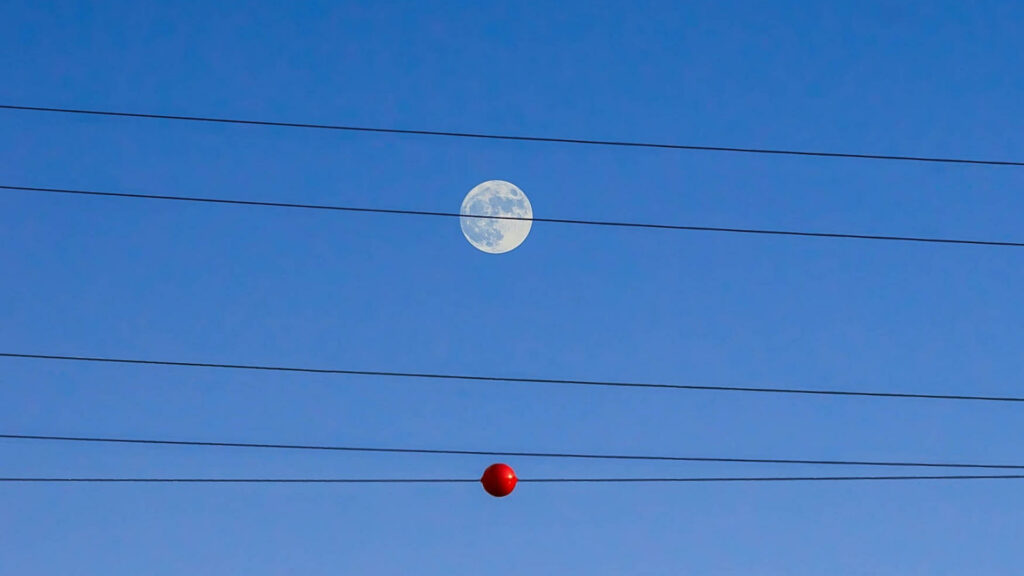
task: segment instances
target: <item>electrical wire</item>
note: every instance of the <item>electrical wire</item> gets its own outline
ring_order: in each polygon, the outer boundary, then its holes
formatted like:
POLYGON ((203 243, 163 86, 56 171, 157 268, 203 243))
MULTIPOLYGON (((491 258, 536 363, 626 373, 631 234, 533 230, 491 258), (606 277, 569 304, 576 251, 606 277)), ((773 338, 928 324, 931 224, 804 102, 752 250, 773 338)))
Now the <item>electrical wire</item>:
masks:
MULTIPOLYGON (((1 477, 0 482, 9 483, 193 483, 302 484, 408 484, 477 483, 479 479, 453 478, 133 478, 61 477, 1 477)), ((517 479, 519 483, 672 483, 791 482, 858 481, 925 481, 948 480, 1024 480, 1024 475, 958 475, 924 476, 909 475, 905 476, 801 476, 779 477, 678 477, 618 478, 528 478, 517 479)))
POLYGON ((154 200, 229 205, 366 213, 503 220, 517 220, 548 223, 626 228, 729 233, 755 235, 887 241, 983 246, 1024 247, 1024 242, 969 239, 822 232, 681 225, 634 222, 553 218, 524 217, 489 215, 471 215, 452 212, 358 207, 350 206, 309 204, 200 197, 193 197, 53 188, 0 185, 0 189, 18 191, 98 197, 154 200))
POLYGON ((27 111, 141 119, 168 120, 254 126, 296 128, 386 134, 430 136, 542 143, 576 144, 619 147, 738 153, 814 157, 899 161, 998 166, 1024 166, 1024 162, 1017 161, 900 155, 834 152, 679 144, 556 137, 549 137, 467 132, 410 129, 270 121, 216 117, 123 112, 117 111, 11 105, 0 105, 0 109, 15 111, 27 111))
POLYGON ((1024 469, 1024 465, 938 462, 839 460, 718 457, 684 456, 603 454, 558 452, 500 451, 486 450, 402 448, 353 446, 205 441, 165 440, 124 438, 9 434, 0 434, 0 439, 145 445, 273 449, 294 450, 436 455, 485 456, 528 458, 542 458, 681 462, 807 465, 826 465, 892 467, 964 468, 981 469, 1024 469))
POLYGON ((245 370, 296 373, 449 380, 492 382, 507 382, 537 384, 551 384, 627 388, 740 392, 751 393, 817 395, 826 396, 891 398, 966 401, 1004 402, 1024 403, 1024 397, 966 395, 820 389, 776 388, 653 383, 645 382, 611 381, 471 375, 444 373, 429 373, 361 370, 213 363, 98 357, 0 352, 0 358, 38 359, 98 363, 245 370))

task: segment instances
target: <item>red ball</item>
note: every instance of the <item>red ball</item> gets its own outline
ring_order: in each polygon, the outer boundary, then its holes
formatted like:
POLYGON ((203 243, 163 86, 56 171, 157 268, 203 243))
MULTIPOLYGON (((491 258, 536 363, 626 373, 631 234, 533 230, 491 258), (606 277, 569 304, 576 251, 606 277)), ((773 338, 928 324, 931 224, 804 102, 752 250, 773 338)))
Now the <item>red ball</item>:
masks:
POLYGON ((509 466, 503 463, 497 463, 488 467, 484 472, 480 480, 485 490, 494 497, 503 497, 509 495, 514 489, 518 480, 513 469, 509 466))

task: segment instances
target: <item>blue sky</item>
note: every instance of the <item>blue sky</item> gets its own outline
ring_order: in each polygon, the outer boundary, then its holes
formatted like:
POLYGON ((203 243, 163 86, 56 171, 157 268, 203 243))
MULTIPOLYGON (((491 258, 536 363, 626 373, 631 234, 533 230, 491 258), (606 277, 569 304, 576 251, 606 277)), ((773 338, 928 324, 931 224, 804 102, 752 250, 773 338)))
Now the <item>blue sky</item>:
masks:
MULTIPOLYGON (((1022 395, 1024 253, 1019 250, 604 229, 536 223, 522 247, 497 257, 473 250, 453 220, 61 197, 6 191, 0 194, 0 347, 3 351, 574 378, 632 379, 683 383, 1022 395)), ((2 103, 466 131, 1019 160, 1024 156, 1024 40, 1019 33, 1024 8, 1012 2, 935 2, 912 7, 883 2, 517 3, 335 2, 7 2, 0 9, 0 99, 2 103)), ((501 501, 472 486, 4 486, 0 493, 0 572, 15 574, 420 574, 550 572, 600 574, 1017 574, 1024 559, 1020 484, 956 483, 651 486, 525 485, 501 501)), ((481 180, 507 179, 527 192, 536 216, 1021 240, 1022 169, 622 149, 304 131, 1 112, 0 151, 3 184, 449 211, 481 180)), ((511 450, 559 450, 723 456, 1023 461, 1021 408, 1007 405, 625 390, 248 373, 2 360, 0 367, 1 432, 511 450)), ((2 475, 137 476, 478 476, 491 459, 66 445, 0 442, 2 475)), ((766 475, 822 472, 805 468, 509 460, 522 476, 766 475)))

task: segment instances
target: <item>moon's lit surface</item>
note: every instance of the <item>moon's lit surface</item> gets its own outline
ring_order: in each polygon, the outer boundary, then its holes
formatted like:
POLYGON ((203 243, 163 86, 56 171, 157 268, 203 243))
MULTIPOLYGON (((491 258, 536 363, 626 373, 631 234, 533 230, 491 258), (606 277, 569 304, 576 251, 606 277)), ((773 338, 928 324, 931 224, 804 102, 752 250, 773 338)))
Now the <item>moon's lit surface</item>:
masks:
POLYGON ((463 201, 460 212, 461 216, 460 221, 462 231, 468 241, 476 248, 487 253, 498 254, 513 250, 523 242, 529 233, 532 226, 532 208, 528 198, 519 188, 509 182, 498 180, 491 180, 479 184, 468 193, 463 201), (466 215, 526 218, 526 220, 511 220, 487 218, 467 218, 466 215))

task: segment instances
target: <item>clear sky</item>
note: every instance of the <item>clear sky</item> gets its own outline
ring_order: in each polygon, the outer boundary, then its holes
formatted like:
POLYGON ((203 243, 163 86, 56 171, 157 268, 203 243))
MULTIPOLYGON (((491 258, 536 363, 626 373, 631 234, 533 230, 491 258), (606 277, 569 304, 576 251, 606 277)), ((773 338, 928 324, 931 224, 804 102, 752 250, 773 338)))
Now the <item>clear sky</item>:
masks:
MULTIPOLYGON (((521 247, 498 257, 471 248, 454 220, 64 197, 0 192, 0 351, 526 376, 1003 395, 1024 395, 1024 250, 609 229, 537 223, 521 247)), ((0 103, 465 131, 1018 160, 1024 157, 1024 5, 1011 1, 875 2, 62 2, 9 0, 0 4, 0 103)), ((606 574, 1019 574, 1024 560, 1024 483, 965 483, 729 485, 522 485, 509 499, 492 499, 476 485, 388 486, 0 485, 0 573, 7 574, 606 574)), ((0 111, 0 184, 455 211, 470 188, 489 178, 509 180, 527 192, 537 217, 615 219, 703 225, 1024 240, 1024 169, 606 148, 192 124, 0 111)), ((1013 405, 422 381, 93 365, 5 359, 0 362, 0 432, 508 450, 583 451, 748 457, 1024 461, 1024 411, 1013 405)), ((477 477, 493 459, 0 442, 0 476, 477 477)), ((879 473, 877 469, 512 460, 521 477, 879 473)))

